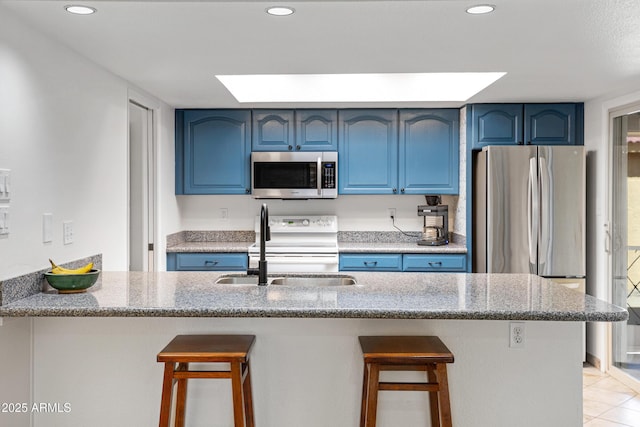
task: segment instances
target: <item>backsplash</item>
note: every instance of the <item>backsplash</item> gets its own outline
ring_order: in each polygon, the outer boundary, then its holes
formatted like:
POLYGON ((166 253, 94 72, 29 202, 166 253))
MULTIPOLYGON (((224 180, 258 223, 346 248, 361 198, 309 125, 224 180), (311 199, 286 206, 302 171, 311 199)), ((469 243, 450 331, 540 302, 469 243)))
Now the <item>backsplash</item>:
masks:
MULTIPOLYGON (((46 282, 44 278, 44 273, 51 270, 48 268, 39 271, 0 281, 0 305, 5 305, 23 298, 40 293, 47 288, 51 289, 46 282)), ((99 254, 61 264, 59 265, 66 268, 78 268, 92 261, 95 269, 102 269, 102 254, 99 254)))

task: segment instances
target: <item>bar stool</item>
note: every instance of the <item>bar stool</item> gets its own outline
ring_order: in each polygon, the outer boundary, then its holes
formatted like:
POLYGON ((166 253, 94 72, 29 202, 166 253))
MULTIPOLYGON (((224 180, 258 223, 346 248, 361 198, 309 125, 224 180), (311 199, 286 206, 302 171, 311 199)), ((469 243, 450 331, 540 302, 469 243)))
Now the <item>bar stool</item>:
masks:
POLYGON ((234 420, 234 427, 254 427, 254 421, 249 362, 249 354, 256 337, 252 335, 177 335, 157 356, 157 361, 165 363, 159 427, 169 427, 174 384, 177 382, 177 389, 175 423, 175 427, 184 427, 186 408, 187 380, 197 378, 203 379, 224 378, 231 378, 234 420), (189 363, 229 363, 229 370, 215 371, 195 371, 189 370, 189 363))
POLYGON ((429 392, 431 420, 431 427, 452 427, 446 364, 454 362, 454 356, 438 337, 432 336, 361 336, 359 339, 364 359, 364 366, 361 417, 360 427, 375 427, 376 423, 378 390, 395 391, 425 391, 429 392), (425 371, 427 375, 427 382, 408 383, 388 382, 379 382, 379 375, 380 371, 425 371))

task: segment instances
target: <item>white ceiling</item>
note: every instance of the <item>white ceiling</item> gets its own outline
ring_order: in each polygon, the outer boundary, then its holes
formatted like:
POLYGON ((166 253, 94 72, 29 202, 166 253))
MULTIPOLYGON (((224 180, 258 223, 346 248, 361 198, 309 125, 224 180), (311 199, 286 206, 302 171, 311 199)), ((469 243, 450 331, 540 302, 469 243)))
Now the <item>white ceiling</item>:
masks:
MULTIPOLYGON (((293 107, 330 106, 326 104, 239 104, 214 76, 218 74, 436 72, 487 71, 508 72, 505 76, 467 102, 507 102, 584 101, 634 85, 640 88, 640 3, 635 0, 491 0, 497 10, 490 15, 475 16, 465 13, 466 6, 484 1, 465 0, 321 1, 162 1, 0 0, 1 4, 43 32, 175 107, 293 107), (70 3, 82 3, 99 9, 95 15, 75 16, 64 11, 63 6, 70 3), (293 6, 297 13, 288 17, 271 17, 263 11, 273 3, 293 6)), ((418 103, 392 104, 398 107, 458 106, 463 103, 418 103)), ((333 107, 390 106, 383 104, 342 104, 333 107)))

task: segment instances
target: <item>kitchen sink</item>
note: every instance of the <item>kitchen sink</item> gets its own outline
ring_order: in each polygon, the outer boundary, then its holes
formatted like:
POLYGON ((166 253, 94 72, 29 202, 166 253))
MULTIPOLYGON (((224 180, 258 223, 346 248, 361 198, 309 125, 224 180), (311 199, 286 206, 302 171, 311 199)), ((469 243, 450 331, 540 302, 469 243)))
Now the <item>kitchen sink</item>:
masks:
POLYGON ((259 280, 258 276, 252 275, 254 276, 240 275, 231 275, 227 276, 222 276, 218 278, 215 282, 215 284, 241 285, 257 285, 259 280))
POLYGON ((354 285, 358 283, 355 278, 351 276, 344 276, 293 276, 274 278, 269 282, 274 285, 299 286, 315 286, 319 287, 342 286, 354 285))
MULTIPOLYGON (((306 275, 298 275, 272 277, 268 278, 268 284, 288 286, 314 286, 319 287, 342 286, 356 285, 357 281, 353 276, 345 275, 306 275)), ((258 285, 258 276, 250 275, 225 275, 218 278, 214 284, 233 285, 258 285)))

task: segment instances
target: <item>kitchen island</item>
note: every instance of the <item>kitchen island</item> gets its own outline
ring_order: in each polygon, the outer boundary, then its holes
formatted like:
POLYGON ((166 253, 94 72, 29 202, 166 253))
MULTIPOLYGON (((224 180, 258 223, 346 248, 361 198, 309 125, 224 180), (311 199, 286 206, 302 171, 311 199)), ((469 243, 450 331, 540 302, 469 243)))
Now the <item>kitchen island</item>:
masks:
MULTIPOLYGON (((362 357, 357 341, 357 335, 411 334, 438 335, 454 353, 456 362, 448 367, 454 426, 578 426, 582 424, 582 321, 614 322, 627 319, 627 311, 532 275, 431 274, 417 273, 352 273, 358 284, 348 286, 222 285, 213 283, 224 273, 129 273, 103 272, 98 284, 84 294, 59 295, 54 291, 43 292, 0 307, 0 316, 8 318, 5 327, 29 322, 32 344, 33 401, 70 403, 70 412, 33 413, 34 427, 127 425, 146 426, 157 425, 162 369, 154 357, 174 335, 182 333, 251 333, 257 337, 251 360, 257 425, 284 427, 358 426, 362 368, 362 357), (509 348, 509 321, 525 322, 525 348, 509 348)), ((188 421, 191 426, 228 426, 231 422, 230 392, 227 384, 195 381, 190 389, 188 421)), ((381 393, 378 426, 428 425, 428 400, 423 393, 381 393)), ((21 415, 0 414, 9 421, 21 415)), ((410 379, 412 373, 394 373, 410 379)))

